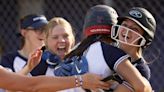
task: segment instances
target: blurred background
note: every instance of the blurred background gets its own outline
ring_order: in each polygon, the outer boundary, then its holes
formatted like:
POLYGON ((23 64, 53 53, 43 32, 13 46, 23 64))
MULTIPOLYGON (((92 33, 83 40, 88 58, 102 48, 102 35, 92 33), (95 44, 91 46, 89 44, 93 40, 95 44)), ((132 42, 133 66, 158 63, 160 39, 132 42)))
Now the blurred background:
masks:
POLYGON ((152 72, 150 81, 152 85, 155 92, 164 92, 164 79, 163 81, 164 73, 164 67, 163 69, 164 61, 164 42, 163 44, 164 36, 164 32, 161 31, 164 29, 164 0, 0 0, 0 52, 0 56, 5 53, 11 51, 17 50, 19 45, 19 39, 16 35, 16 33, 19 29, 19 21, 20 17, 33 13, 42 14, 46 16, 48 20, 56 16, 64 17, 66 19, 71 23, 73 27, 76 32, 76 40, 79 41, 81 40, 81 36, 83 25, 85 15, 87 10, 91 7, 98 4, 103 4, 111 6, 116 9, 118 13, 120 16, 122 15, 130 9, 128 8, 135 7, 133 6, 138 7, 137 6, 146 8, 147 9, 153 14, 157 22, 157 29, 156 33, 155 38, 152 45, 144 52, 144 57, 148 60, 150 64, 149 65, 151 69, 151 73, 152 72))

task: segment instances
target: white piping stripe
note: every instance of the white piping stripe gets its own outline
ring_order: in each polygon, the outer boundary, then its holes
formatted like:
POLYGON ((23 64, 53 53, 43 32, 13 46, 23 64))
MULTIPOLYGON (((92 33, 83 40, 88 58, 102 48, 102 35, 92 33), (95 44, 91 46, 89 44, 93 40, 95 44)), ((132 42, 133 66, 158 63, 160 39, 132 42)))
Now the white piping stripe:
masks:
POLYGON ((128 88, 130 90, 132 91, 130 92, 134 92, 134 90, 130 84, 128 82, 124 81, 122 84, 128 88))
POLYGON ((129 57, 131 56, 127 55, 124 55, 126 56, 123 56, 117 60, 115 64, 114 63, 114 68, 112 68, 116 71, 118 65, 122 62, 129 57))

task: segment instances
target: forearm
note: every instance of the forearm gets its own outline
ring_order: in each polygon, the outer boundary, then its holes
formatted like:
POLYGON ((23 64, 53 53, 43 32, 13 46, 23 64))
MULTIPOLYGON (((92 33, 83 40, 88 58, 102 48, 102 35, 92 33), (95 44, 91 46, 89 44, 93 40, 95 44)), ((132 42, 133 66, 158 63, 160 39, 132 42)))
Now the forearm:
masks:
POLYGON ((5 69, 1 69, 0 72, 0 87, 6 89, 16 91, 34 92, 53 92, 59 90, 67 89, 70 88, 75 87, 75 78, 73 77, 63 77, 65 78, 59 77, 61 78, 57 77, 49 77, 41 76, 33 77, 29 77, 21 75, 20 75, 6 71, 5 69))
MULTIPOLYGON (((29 68, 28 66, 25 66, 21 71, 15 73, 20 74, 20 75, 26 75, 31 72, 32 69, 29 68)), ((13 90, 6 90, 6 92, 18 92, 18 91, 13 91, 13 90)), ((20 91, 19 92, 20 92, 20 91)))
POLYGON ((109 88, 109 86, 108 84, 101 81, 102 79, 101 77, 94 74, 85 74, 81 76, 83 77, 73 77, 75 76, 69 77, 62 77, 42 76, 30 77, 10 72, 6 70, 2 67, 0 67, 0 88, 16 91, 33 92, 52 92, 60 90, 62 90, 75 87, 78 86, 82 86, 83 88, 90 89, 95 89, 100 88, 105 89, 109 88), (82 82, 80 81, 82 78, 82 82))
POLYGON ((0 87, 5 89, 17 91, 19 90, 28 91, 30 92, 30 90, 32 86, 30 87, 31 84, 25 83, 28 82, 27 78, 24 76, 19 75, 8 71, 1 67, 0 68, 0 87))
MULTIPOLYGON (((134 91, 133 87, 128 83, 126 82, 122 83, 124 84, 119 84, 114 91, 115 92, 137 92, 139 91, 134 91)), ((147 82, 147 85, 150 85, 148 86, 144 89, 144 92, 152 92, 152 89, 149 82, 147 82)))
POLYGON ((151 90, 151 87, 149 83, 140 73, 130 62, 126 61, 121 63, 120 63, 117 68, 117 73, 119 73, 124 79, 125 80, 132 86, 135 91, 136 92, 151 92, 148 90, 151 90))
POLYGON ((36 84, 34 86, 34 90, 37 92, 54 92, 60 90, 71 88, 75 87, 75 78, 73 77, 49 77, 40 76, 36 77, 32 79, 36 84))
POLYGON ((16 73, 24 75, 26 75, 32 71, 33 70, 28 67, 26 65, 23 69, 16 73))

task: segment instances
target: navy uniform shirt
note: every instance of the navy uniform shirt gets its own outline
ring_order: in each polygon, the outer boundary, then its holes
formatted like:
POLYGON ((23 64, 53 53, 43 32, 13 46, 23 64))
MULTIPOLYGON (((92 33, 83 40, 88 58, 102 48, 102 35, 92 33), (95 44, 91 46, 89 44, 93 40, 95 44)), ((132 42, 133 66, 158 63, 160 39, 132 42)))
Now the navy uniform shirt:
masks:
MULTIPOLYGON (((22 56, 17 52, 11 52, 13 53, 9 53, 2 56, 1 61, 1 65, 6 68, 12 70, 13 72, 17 72, 21 70, 22 70, 22 68, 26 65, 27 61, 27 59, 22 56)), ((48 66, 45 61, 41 61, 31 72, 30 74, 33 76, 41 75, 45 75, 47 71, 48 67, 48 66)))
POLYGON ((149 80, 151 76, 151 72, 149 67, 147 63, 145 62, 143 58, 141 58, 139 59, 134 62, 131 63, 138 69, 138 70, 141 74, 143 76, 147 79, 149 80))

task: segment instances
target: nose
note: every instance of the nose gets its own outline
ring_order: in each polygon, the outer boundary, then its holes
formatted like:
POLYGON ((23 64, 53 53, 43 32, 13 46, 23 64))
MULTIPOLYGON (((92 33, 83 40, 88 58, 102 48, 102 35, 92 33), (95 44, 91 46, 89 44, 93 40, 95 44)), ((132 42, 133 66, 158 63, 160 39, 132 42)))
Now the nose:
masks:
POLYGON ((65 41, 64 37, 60 36, 58 39, 59 42, 65 42, 66 40, 65 41))

